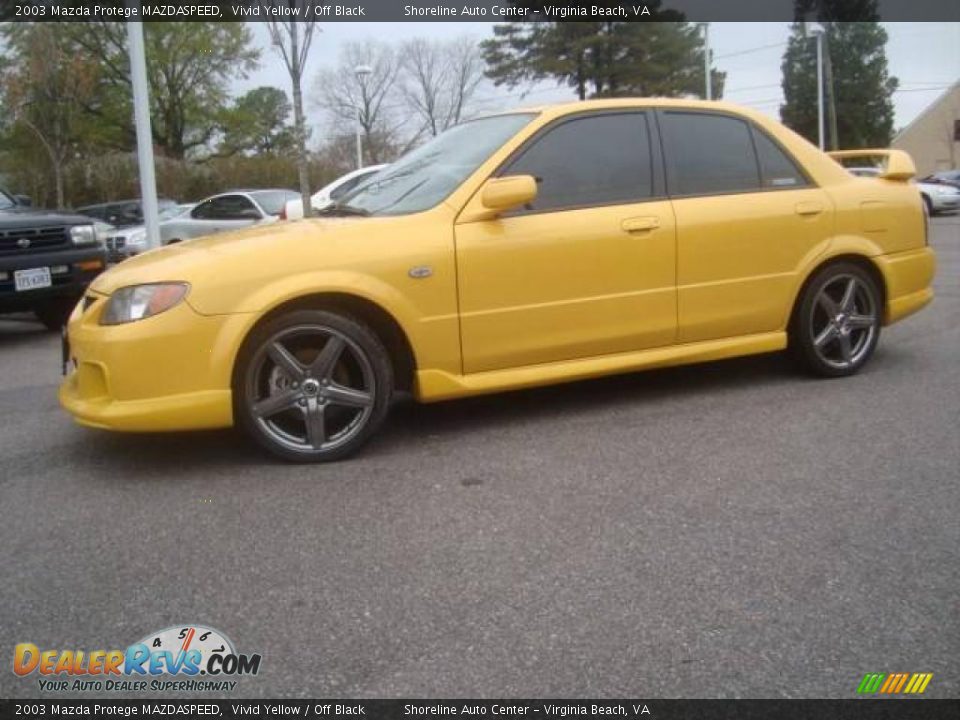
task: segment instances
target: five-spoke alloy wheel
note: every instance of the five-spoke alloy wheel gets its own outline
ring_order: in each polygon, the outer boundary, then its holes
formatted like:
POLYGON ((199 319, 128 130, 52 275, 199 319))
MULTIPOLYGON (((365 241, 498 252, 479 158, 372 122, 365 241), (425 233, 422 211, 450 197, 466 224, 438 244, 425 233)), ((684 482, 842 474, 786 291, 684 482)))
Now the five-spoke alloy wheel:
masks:
POLYGON ((319 310, 297 310, 281 316, 258 328, 247 343, 235 386, 235 409, 241 424, 260 444, 285 459, 304 462, 337 460, 353 452, 371 436, 386 416, 393 390, 393 374, 388 354, 374 333, 365 326, 346 316, 319 310))
POLYGON ((829 266, 817 274, 807 286, 793 323, 791 341, 801 360, 815 373, 827 376, 841 376, 853 374, 865 364, 876 347, 880 332, 881 312, 880 295, 873 277, 858 265, 847 263, 838 263, 829 266))

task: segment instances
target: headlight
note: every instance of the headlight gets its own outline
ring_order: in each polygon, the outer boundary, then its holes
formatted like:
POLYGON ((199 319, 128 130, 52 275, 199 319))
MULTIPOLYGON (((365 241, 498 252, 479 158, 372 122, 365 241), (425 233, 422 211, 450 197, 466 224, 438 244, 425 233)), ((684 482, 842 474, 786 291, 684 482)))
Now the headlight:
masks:
POLYGON ((93 225, 78 225, 70 228, 69 231, 72 243, 77 246, 95 245, 98 241, 96 232, 93 225))
POLYGON ((146 230, 137 230, 128 235, 126 239, 126 245, 140 245, 145 243, 146 239, 146 230))
POLYGON ((125 287, 113 292, 100 318, 100 325, 111 325, 127 323, 147 318, 171 309, 183 300, 190 286, 185 283, 157 283, 125 287))

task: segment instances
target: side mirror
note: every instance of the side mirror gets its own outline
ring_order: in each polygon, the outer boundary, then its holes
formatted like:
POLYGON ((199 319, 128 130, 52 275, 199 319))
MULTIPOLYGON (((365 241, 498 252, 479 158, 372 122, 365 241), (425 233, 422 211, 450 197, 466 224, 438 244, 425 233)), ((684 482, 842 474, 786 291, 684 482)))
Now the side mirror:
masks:
POLYGON ((894 181, 906 182, 916 175, 916 169, 914 163, 910 155, 903 151, 897 150, 889 150, 887 155, 885 164, 881 172, 879 177, 894 181))
POLYGON ((516 175, 491 179, 483 187, 481 193, 481 203, 485 209, 491 211, 493 215, 499 214, 531 202, 537 197, 538 188, 535 178, 529 175, 516 175))
POLYGON ((15 195, 14 199, 19 206, 28 207, 32 207, 32 201, 31 197, 24 195, 15 195))

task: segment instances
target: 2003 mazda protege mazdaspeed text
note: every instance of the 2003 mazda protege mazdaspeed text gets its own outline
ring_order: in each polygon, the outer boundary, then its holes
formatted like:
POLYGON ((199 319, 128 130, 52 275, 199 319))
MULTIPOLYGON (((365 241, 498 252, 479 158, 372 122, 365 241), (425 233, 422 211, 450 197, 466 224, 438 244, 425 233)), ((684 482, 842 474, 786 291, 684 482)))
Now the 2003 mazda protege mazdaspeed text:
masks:
POLYGON ((811 371, 826 376, 849 375, 862 367, 875 349, 881 329, 930 303, 934 266, 920 194, 907 182, 915 171, 909 156, 894 150, 858 152, 886 157, 879 178, 856 178, 833 159, 768 117, 730 104, 658 99, 622 99, 574 103, 492 115, 455 126, 372 177, 319 218, 257 227, 166 247, 128 260, 97 278, 71 317, 68 331, 69 373, 60 391, 61 402, 82 424, 115 430, 160 431, 239 426, 282 458, 301 461, 337 460, 355 450, 381 426, 396 389, 406 389, 425 402, 790 348, 811 371))

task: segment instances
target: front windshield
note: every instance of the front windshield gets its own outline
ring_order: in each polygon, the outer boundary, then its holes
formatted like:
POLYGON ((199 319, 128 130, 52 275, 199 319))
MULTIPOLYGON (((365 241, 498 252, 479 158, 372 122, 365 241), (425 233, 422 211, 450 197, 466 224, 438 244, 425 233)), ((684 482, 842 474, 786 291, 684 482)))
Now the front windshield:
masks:
POLYGON ((9 209, 15 207, 16 205, 15 201, 8 195, 4 191, 0 190, 0 209, 9 209))
POLYGON ((444 199, 483 163, 496 150, 534 118, 532 113, 517 113, 489 117, 464 123, 450 129, 409 153, 378 173, 341 200, 340 205, 362 214, 377 215, 398 215, 418 212, 431 208, 444 199))

